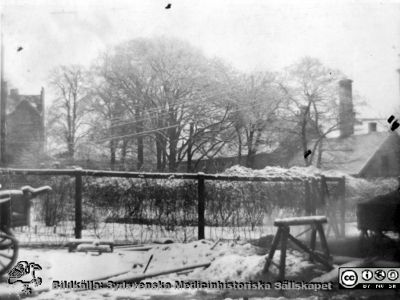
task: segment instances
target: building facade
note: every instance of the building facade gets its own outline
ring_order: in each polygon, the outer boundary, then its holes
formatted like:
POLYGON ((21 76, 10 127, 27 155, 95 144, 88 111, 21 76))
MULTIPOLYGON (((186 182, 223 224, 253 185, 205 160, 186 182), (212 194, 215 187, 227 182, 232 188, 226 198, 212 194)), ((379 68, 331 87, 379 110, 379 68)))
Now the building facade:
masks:
POLYGON ((17 89, 11 89, 7 97, 6 137, 6 158, 8 166, 38 166, 43 158, 45 151, 46 144, 45 123, 45 97, 44 90, 42 87, 40 94, 36 95, 20 95, 17 89))

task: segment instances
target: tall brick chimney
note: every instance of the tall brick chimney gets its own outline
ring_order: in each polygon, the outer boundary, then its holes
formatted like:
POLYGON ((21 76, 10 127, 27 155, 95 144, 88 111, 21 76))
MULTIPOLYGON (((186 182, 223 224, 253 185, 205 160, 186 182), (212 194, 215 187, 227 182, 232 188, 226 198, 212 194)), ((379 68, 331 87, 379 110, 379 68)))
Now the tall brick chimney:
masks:
POLYGON ((339 81, 339 122, 340 138, 344 138, 348 137, 354 133, 355 114, 354 112, 352 98, 352 80, 348 79, 344 79, 339 81))

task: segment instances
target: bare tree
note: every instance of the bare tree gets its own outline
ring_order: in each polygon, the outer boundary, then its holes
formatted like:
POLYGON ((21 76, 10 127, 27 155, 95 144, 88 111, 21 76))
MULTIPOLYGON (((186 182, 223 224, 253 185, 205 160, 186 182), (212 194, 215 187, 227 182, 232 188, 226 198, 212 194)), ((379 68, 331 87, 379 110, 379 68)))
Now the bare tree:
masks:
POLYGON ((311 155, 304 159, 306 166, 311 165, 316 157, 317 159, 316 165, 320 168, 322 157, 322 144, 327 135, 338 128, 339 121, 338 117, 337 82, 343 75, 340 71, 329 68, 325 66, 318 60, 314 58, 306 57, 298 62, 286 69, 280 85, 286 96, 286 112, 283 118, 287 123, 286 129, 292 134, 298 137, 303 151, 312 150, 311 155))
POLYGON ((241 160, 243 149, 247 149, 246 160, 246 166, 250 167, 254 167, 254 159, 257 152, 263 147, 268 148, 274 139, 272 127, 276 119, 276 114, 283 98, 279 87, 275 81, 275 75, 265 72, 261 73, 247 74, 239 75, 233 82, 232 92, 231 96, 235 105, 236 109, 232 114, 235 121, 234 126, 238 142, 238 156, 241 160))
POLYGON ((87 133, 84 127, 85 110, 87 106, 88 92, 85 80, 85 72, 82 66, 76 65, 70 65, 68 66, 61 66, 53 69, 50 75, 50 83, 57 96, 50 110, 49 124, 50 132, 54 137, 60 139, 66 146, 68 157, 73 161, 77 146, 80 141, 87 133))
MULTIPOLYGON (((91 96, 90 105, 90 109, 94 116, 91 121, 91 140, 95 142, 106 135, 114 136, 126 134, 126 128, 116 126, 123 120, 124 114, 124 108, 118 92, 107 79, 109 77, 110 67, 110 56, 105 52, 93 65, 90 73, 90 92, 91 96)), ((111 139, 106 142, 109 150, 110 163, 110 167, 113 171, 116 167, 117 155, 119 149, 121 152, 121 164, 124 165, 128 146, 130 139, 124 138, 119 139, 111 139)))
MULTIPOLYGON (((190 166, 193 157, 198 153, 197 158, 206 156, 216 152, 224 141, 215 137, 224 129, 220 126, 227 118, 226 107, 221 106, 216 96, 220 92, 217 81, 219 65, 204 57, 201 52, 182 41, 169 39, 137 39, 118 46, 112 54, 112 61, 105 78, 109 85, 120 100, 125 110, 125 120, 114 126, 125 129, 125 135, 119 135, 134 137, 137 141, 137 151, 138 169, 143 163, 143 157, 144 139, 154 141, 157 166, 157 170, 164 170, 167 166, 170 171, 175 171, 180 163, 187 157, 190 166), (216 143, 211 143, 211 135, 216 143)), ((110 138, 115 139, 119 136, 113 134, 110 138)))

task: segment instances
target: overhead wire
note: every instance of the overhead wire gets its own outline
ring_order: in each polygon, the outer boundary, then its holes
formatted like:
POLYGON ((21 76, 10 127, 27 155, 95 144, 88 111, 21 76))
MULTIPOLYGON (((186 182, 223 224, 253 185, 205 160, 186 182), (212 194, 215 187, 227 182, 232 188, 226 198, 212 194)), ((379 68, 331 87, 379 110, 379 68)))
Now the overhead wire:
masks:
MULTIPOLYGON (((130 121, 123 122, 111 124, 112 125, 108 128, 113 128, 134 124, 148 120, 151 121, 154 119, 150 116, 146 116, 141 118, 130 121)), ((155 116, 159 118, 163 116, 167 116, 171 112, 166 111, 160 113, 155 116)), ((204 113, 212 112, 216 110, 216 108, 213 108, 205 111, 204 113)), ((252 104, 248 104, 243 106, 241 107, 254 107, 254 105, 252 104)), ((199 104, 194 100, 190 102, 185 102, 187 103, 192 104, 199 104)), ((227 92, 220 94, 215 96, 215 97, 228 94, 228 92, 227 92)), ((258 106, 263 104, 265 103, 260 103, 255 106, 258 106)), ((175 103, 175 105, 181 105, 179 104, 175 103)), ((238 109, 236 112, 242 110, 238 109)), ((145 112, 148 113, 147 109, 145 112)))
MULTIPOLYGON (((206 101, 214 97, 219 97, 224 96, 229 94, 229 92, 225 92, 223 93, 219 93, 219 94, 208 97, 203 97, 203 98, 189 101, 186 99, 179 100, 173 103, 174 106, 178 106, 184 104, 198 104, 200 99, 200 101, 206 101)), ((134 121, 122 120, 119 122, 112 124, 111 128, 118 127, 131 124, 132 123, 136 123, 142 121, 151 120, 151 119, 152 118, 149 116, 139 119, 137 119, 134 121)), ((148 109, 144 110, 147 114, 158 113, 156 117, 165 116, 169 114, 169 113, 170 112, 166 111, 160 113, 160 108, 154 107, 156 108, 148 109)), ((134 105, 130 107, 132 108, 142 106, 143 108, 143 105, 134 105)), ((115 118, 110 120, 111 122, 116 119, 120 120, 120 118, 115 118)))
MULTIPOLYGON (((182 126, 182 124, 175 124, 170 126, 154 128, 153 129, 140 132, 136 132, 131 134, 117 136, 113 136, 97 140, 98 143, 104 142, 106 141, 124 138, 128 137, 132 137, 150 133, 157 132, 161 130, 182 126)), ((263 102, 253 105, 246 105, 245 108, 242 108, 231 111, 230 113, 240 112, 242 111, 246 111, 252 108, 255 108, 264 104, 263 102)), ((209 120, 209 116, 207 118, 201 118, 197 120, 199 121, 209 120)))

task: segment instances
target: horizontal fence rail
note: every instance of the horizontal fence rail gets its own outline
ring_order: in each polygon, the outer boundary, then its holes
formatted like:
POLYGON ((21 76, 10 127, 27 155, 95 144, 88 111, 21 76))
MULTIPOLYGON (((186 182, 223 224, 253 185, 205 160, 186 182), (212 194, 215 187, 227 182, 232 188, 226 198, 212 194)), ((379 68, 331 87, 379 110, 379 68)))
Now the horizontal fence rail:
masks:
MULTIPOLYGON (((161 173, 139 172, 106 171, 75 169, 13 169, 0 169, 0 174, 23 175, 59 175, 74 176, 78 174, 82 176, 103 177, 141 178, 156 179, 198 179, 199 176, 203 176, 204 180, 214 180, 237 181, 284 182, 290 182, 294 181, 301 182, 307 179, 307 177, 291 177, 289 178, 276 176, 272 177, 262 177, 236 176, 212 174, 206 174, 201 172, 197 173, 161 173)), ((340 181, 341 177, 325 177, 329 180, 335 180, 340 181)))
MULTIPOLYGON (((82 239, 82 215, 83 177, 99 177, 122 178, 145 179, 187 180, 197 180, 197 215, 198 239, 205 239, 205 233, 206 187, 205 181, 253 182, 290 183, 303 183, 305 190, 305 199, 304 208, 306 215, 312 215, 316 213, 316 196, 311 194, 310 190, 315 189, 319 182, 322 186, 327 183, 333 183, 339 185, 340 202, 341 224, 341 235, 345 234, 344 218, 345 216, 345 177, 329 177, 321 176, 317 178, 312 176, 306 177, 281 177, 277 176, 273 177, 262 177, 234 176, 199 173, 152 173, 134 172, 104 171, 80 169, 0 169, 0 175, 26 175, 47 176, 67 176, 75 178, 74 200, 75 218, 75 238, 82 239)), ((322 188, 321 193, 318 197, 320 200, 325 201, 326 195, 326 190, 322 188)))

